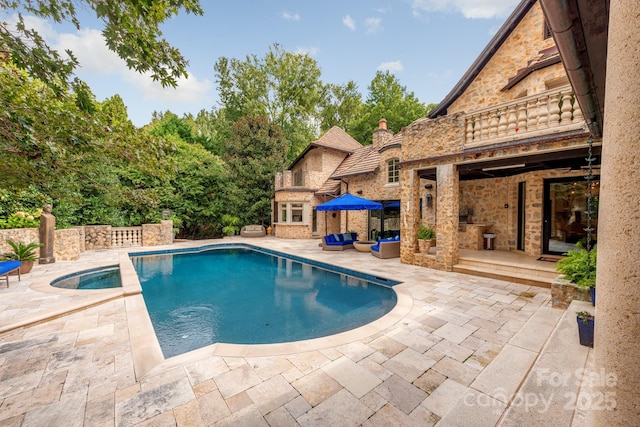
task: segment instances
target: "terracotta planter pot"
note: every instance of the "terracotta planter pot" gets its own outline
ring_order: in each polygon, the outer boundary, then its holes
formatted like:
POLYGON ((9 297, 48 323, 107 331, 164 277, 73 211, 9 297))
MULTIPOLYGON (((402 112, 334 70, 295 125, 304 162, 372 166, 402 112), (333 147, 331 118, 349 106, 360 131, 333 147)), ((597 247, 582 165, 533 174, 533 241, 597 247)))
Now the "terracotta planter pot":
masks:
POLYGON ((30 272, 31 271, 34 264, 34 261, 23 261, 25 260, 21 261, 20 274, 25 274, 30 272))
POLYGON ((429 240, 425 240, 419 239, 418 241, 419 249, 420 253, 428 253, 431 247, 435 245, 435 240, 433 239, 429 240))

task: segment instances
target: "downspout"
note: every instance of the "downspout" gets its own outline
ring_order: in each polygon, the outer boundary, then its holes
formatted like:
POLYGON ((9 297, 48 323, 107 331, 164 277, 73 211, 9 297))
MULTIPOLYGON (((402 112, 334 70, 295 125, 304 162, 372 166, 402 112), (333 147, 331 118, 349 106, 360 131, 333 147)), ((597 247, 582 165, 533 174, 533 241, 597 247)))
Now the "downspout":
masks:
POLYGON ((577 27, 578 21, 571 12, 571 4, 577 9, 575 2, 570 0, 540 0, 540 3, 551 30, 563 63, 586 122, 593 137, 602 138, 602 128, 597 119, 599 110, 596 94, 590 83, 591 79, 589 75, 590 70, 586 68, 580 56, 580 47, 585 45, 582 29, 577 27), (581 40, 576 40, 578 35, 581 40))

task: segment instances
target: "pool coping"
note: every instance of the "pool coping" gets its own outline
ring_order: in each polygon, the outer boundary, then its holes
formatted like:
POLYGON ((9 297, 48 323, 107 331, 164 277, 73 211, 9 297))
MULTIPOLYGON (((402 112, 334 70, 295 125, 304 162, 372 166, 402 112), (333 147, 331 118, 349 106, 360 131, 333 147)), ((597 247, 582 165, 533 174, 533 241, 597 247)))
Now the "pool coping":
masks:
MULTIPOLYGON (((43 314, 32 315, 0 327, 0 333, 50 320, 121 298, 124 300, 131 349, 136 379, 159 372, 213 356, 232 357, 256 357, 284 355, 311 351, 334 347, 363 339, 384 331, 401 321, 409 312, 413 306, 413 299, 408 290, 413 284, 407 281, 392 286, 388 285, 396 293, 397 301, 393 309, 379 319, 354 329, 329 336, 285 343, 267 344, 238 344, 216 343, 179 355, 165 359, 156 336, 142 293, 142 288, 130 256, 155 253, 180 253, 197 251, 222 246, 249 247, 272 254, 280 254, 321 267, 327 266, 333 270, 345 273, 354 272, 365 277, 372 277, 382 280, 392 280, 354 269, 350 269, 303 257, 281 250, 276 251, 262 246, 242 243, 204 243, 200 241, 190 241, 152 249, 128 248, 120 250, 117 264, 120 268, 122 288, 115 288, 95 290, 85 290, 57 288, 50 285, 51 281, 61 277, 59 273, 44 276, 30 284, 33 291, 71 296, 78 296, 81 300, 43 314)), ((91 265, 90 269, 114 266, 114 261, 91 265)), ((85 265, 72 269, 71 274, 89 270, 85 265)))

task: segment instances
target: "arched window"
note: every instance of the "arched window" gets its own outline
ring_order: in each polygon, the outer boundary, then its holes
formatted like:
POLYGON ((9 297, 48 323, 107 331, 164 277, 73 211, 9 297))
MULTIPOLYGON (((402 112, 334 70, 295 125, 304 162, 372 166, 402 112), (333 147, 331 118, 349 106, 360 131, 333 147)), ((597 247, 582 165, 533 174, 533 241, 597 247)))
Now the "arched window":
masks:
POLYGON ((399 159, 395 158, 394 159, 390 159, 388 162, 388 178, 387 182, 390 183, 397 183, 399 182, 400 170, 398 162, 399 164, 399 159))

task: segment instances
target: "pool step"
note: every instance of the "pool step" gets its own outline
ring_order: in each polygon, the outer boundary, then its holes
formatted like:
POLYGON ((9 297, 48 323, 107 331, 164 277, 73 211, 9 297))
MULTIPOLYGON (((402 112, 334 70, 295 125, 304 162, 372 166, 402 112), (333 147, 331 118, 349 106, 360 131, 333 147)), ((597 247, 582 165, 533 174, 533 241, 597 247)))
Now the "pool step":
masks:
POLYGON ((461 257, 453 269, 456 272, 516 282, 539 287, 550 288, 552 282, 559 274, 553 269, 553 262, 546 266, 514 265, 513 263, 505 262, 498 260, 485 260, 469 259, 461 257))

